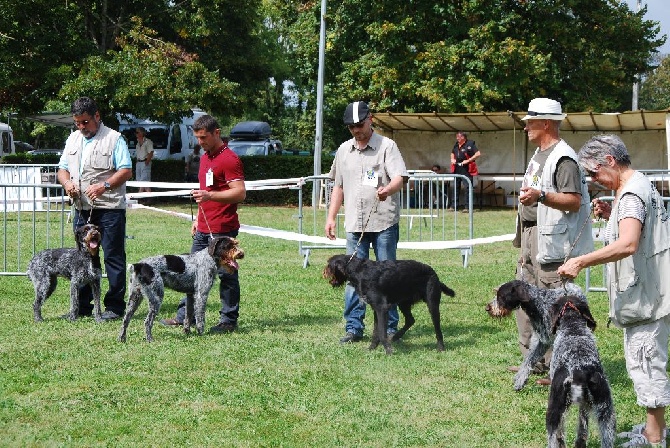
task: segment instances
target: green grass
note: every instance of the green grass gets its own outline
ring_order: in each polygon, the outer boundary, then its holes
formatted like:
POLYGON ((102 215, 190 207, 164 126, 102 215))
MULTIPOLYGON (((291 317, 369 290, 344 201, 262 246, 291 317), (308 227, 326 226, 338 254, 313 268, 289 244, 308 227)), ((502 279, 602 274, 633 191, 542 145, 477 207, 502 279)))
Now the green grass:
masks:
MULTIPOLYGON (((417 322, 389 357, 381 350, 367 351, 367 342, 342 346, 337 342, 343 333, 343 290, 330 287, 320 274, 326 259, 339 249, 312 250, 309 268, 303 269, 297 243, 240 234, 240 239, 247 256, 241 263, 242 304, 239 332, 228 335, 185 336, 177 329, 154 325, 154 343, 145 343, 143 324, 147 304, 142 304, 130 325, 127 344, 116 342, 120 322, 97 324, 89 317, 72 323, 56 318, 68 310, 68 283, 63 280, 43 309, 45 323, 32 322, 33 289, 27 277, 0 277, 0 433, 0 446, 92 447, 97 446, 381 447, 546 447, 544 420, 548 390, 533 384, 515 393, 507 366, 520 363, 514 319, 493 320, 483 311, 495 286, 513 278, 517 252, 509 242, 476 246, 468 268, 464 269, 458 250, 400 250, 399 258, 413 258, 433 265, 443 281, 457 292, 456 298, 444 298, 441 309, 446 351, 438 354, 429 317, 423 304, 415 306, 417 322)), ((607 301, 604 293, 589 293, 589 300, 599 325, 596 335, 603 362, 613 388, 619 430, 643 421, 643 410, 636 406, 632 385, 625 372, 621 330, 606 327, 607 301)), ((187 252, 191 243, 188 221, 147 211, 128 210, 128 262, 150 255, 187 252)), ((242 223, 294 230, 296 209, 246 206, 240 209, 242 223)), ((513 210, 475 212, 475 237, 512 233, 514 225, 513 210)), ((159 317, 172 316, 181 295, 168 291, 159 317)), ((207 309, 207 327, 217 322, 219 303, 214 287, 207 309)), ((591 425, 590 447, 599 447, 596 424, 591 425)), ((569 441, 574 435, 576 413, 568 421, 569 441)), ((185 212, 189 207, 173 205, 185 212)))

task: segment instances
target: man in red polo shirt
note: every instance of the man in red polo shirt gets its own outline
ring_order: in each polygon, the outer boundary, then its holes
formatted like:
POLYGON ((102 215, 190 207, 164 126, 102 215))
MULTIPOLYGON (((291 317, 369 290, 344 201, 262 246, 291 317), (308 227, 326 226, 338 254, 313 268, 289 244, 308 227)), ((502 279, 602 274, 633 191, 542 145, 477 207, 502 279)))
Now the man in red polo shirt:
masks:
MULTIPOLYGON (((200 162, 199 175, 200 189, 193 191, 193 196, 198 206, 198 213, 191 230, 193 241, 191 253, 207 248, 211 238, 222 236, 237 237, 240 226, 237 211, 237 204, 245 199, 246 193, 242 160, 227 146, 227 138, 221 136, 218 122, 211 116, 205 115, 198 118, 193 125, 194 134, 204 152, 200 162)), ((239 313, 240 291, 238 272, 230 274, 221 268, 218 273, 220 280, 220 296, 222 304, 219 323, 209 329, 213 333, 230 333, 237 329, 239 313)), ((175 318, 163 319, 162 324, 173 326, 182 326, 185 315, 185 299, 182 299, 175 318)))

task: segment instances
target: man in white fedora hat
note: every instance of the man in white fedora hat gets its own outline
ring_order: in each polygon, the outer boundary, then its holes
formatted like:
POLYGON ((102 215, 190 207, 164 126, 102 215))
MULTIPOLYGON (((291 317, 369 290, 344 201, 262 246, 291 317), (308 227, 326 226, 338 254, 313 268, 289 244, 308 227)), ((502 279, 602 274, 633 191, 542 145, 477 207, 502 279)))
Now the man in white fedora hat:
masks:
MULTIPOLYGON (((527 115, 522 118, 529 140, 538 146, 526 169, 519 197, 520 204, 517 220, 517 234, 513 245, 521 249, 517 267, 516 278, 542 288, 562 288, 562 279, 557 273, 558 267, 568 258, 593 251, 590 217, 590 201, 585 177, 578 164, 576 152, 559 136, 560 123, 566 117, 559 102, 548 98, 534 98, 529 105, 527 115)), ((521 310, 517 310, 516 315, 521 353, 525 356, 530 345, 532 330, 528 316, 521 310)), ((547 373, 551 354, 550 349, 542 361, 533 368, 535 373, 547 373)), ((550 385, 546 377, 536 381, 542 385, 550 385)), ((517 367, 510 367, 515 372, 517 367)))

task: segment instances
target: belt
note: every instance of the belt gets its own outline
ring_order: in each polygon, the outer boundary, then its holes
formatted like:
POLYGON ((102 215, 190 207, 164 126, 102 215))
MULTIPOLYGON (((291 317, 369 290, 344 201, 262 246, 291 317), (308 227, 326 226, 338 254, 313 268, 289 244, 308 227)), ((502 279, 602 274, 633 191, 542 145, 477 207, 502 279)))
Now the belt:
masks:
POLYGON ((143 162, 147 160, 145 159, 140 159, 142 160, 138 159, 137 161, 139 162, 143 162))
POLYGON ((525 228, 533 227, 537 225, 537 222, 535 221, 522 221, 522 227, 525 228))

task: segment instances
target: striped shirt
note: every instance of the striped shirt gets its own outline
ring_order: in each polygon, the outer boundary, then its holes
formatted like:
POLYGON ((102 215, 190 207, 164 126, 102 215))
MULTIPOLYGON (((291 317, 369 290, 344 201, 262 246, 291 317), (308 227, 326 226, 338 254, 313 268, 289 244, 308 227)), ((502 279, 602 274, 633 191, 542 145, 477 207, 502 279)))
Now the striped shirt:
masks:
MULTIPOLYGON (((637 196, 631 193, 626 193, 619 200, 618 222, 626 218, 633 218, 639 220, 644 225, 646 217, 646 210, 643 201, 637 196)), ((605 241, 609 244, 614 242, 611 226, 611 221, 609 221, 606 227, 604 235, 605 241)))

